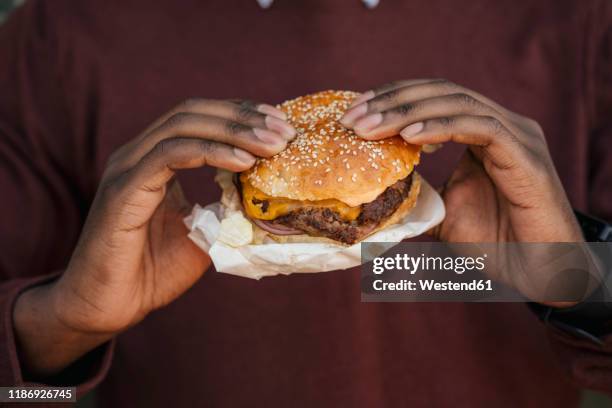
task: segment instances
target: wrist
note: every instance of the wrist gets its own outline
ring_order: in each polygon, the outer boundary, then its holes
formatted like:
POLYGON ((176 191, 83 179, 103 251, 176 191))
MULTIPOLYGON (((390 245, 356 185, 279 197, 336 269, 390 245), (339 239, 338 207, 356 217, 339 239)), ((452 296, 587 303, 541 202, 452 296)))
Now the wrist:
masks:
POLYGON ((57 294, 56 282, 33 287, 23 292, 16 300, 13 312, 13 324, 20 361, 25 377, 40 378, 55 374, 89 351, 109 340, 113 334, 87 333, 66 325, 57 313, 54 305, 57 294))
POLYGON ((96 300, 96 288, 88 283, 82 282, 78 279, 71 279, 72 274, 67 271, 63 276, 47 288, 46 301, 55 322, 66 331, 75 335, 105 338, 110 338, 124 330, 124 325, 119 322, 124 320, 102 306, 106 303, 96 300))
POLYGON ((68 268, 49 290, 50 303, 55 317, 63 326, 75 332, 90 335, 111 337, 120 333, 138 323, 148 314, 149 310, 141 308, 142 303, 131 290, 126 290, 123 285, 109 284, 84 267, 80 266, 76 268, 68 268))

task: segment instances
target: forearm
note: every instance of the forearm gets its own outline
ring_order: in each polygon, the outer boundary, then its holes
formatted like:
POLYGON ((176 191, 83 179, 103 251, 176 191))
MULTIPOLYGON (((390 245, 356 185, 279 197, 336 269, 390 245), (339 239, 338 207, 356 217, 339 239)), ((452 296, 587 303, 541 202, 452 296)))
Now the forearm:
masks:
POLYGON ((58 373, 85 354, 113 337, 114 333, 85 333, 69 327, 61 320, 55 311, 54 298, 56 296, 54 283, 34 287, 22 293, 15 303, 13 314, 14 327, 16 340, 19 347, 20 358, 24 375, 33 380, 39 380, 58 373))

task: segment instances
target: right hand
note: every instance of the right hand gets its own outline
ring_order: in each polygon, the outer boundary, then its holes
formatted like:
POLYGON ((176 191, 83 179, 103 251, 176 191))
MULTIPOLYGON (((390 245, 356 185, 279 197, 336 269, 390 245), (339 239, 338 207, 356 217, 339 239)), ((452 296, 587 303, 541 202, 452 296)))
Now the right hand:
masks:
POLYGON ((210 258, 187 238, 188 231, 182 220, 191 211, 174 176, 177 170, 209 165, 237 172, 251 168, 257 156, 268 157, 281 151, 295 135, 295 130, 286 122, 284 113, 269 105, 217 100, 192 100, 182 104, 158 120, 139 136, 120 148, 110 157, 78 243, 67 268, 61 278, 44 289, 35 288, 25 292, 18 301, 15 314, 17 332, 27 354, 37 355, 41 346, 35 339, 27 339, 32 310, 45 310, 53 315, 53 320, 70 332, 97 338, 107 338, 139 322, 150 312, 171 302, 193 285, 210 265, 210 258), (28 310, 29 316, 19 320, 19 311, 28 310), (27 305, 27 301, 38 302, 37 306, 27 305))

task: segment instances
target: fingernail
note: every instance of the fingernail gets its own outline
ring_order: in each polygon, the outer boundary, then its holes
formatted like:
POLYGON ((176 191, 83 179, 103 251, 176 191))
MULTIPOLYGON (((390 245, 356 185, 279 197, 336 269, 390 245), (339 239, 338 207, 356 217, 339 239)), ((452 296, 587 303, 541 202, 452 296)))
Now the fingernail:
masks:
POLYGON ((235 156, 241 161, 245 163, 249 164, 255 161, 255 157, 251 154, 241 149, 234 147, 233 150, 235 156))
POLYGON ((257 128, 253 128, 253 131, 257 138, 261 140, 263 142, 267 144, 276 144, 282 141, 283 139, 281 135, 275 132, 257 128))
POLYGON ((257 107, 257 111, 264 114, 273 116, 278 118, 282 120, 286 120, 287 119, 286 114, 282 111, 278 109, 273 106, 266 104, 262 104, 257 107))
POLYGON ((400 135, 404 138, 407 139, 417 134, 422 131, 424 127, 424 123, 422 122, 416 122, 406 127, 400 131, 400 135))
POLYGON ((375 114, 369 115, 362 119, 361 119, 355 123, 354 130, 359 133, 367 133, 372 130, 376 127, 381 124, 383 119, 382 114, 377 113, 375 114))
POLYGON ((296 133, 295 129, 288 123, 276 117, 268 115, 265 119, 265 125, 270 129, 278 132, 288 140, 295 138, 296 133))
POLYGON ((357 119, 366 114, 368 109, 366 104, 362 104, 357 106, 346 111, 342 118, 340 120, 341 124, 347 127, 352 126, 357 119))
POLYGON ((349 106, 349 109, 362 103, 368 101, 366 100, 372 99, 375 95, 374 91, 369 90, 363 93, 354 99, 349 106))

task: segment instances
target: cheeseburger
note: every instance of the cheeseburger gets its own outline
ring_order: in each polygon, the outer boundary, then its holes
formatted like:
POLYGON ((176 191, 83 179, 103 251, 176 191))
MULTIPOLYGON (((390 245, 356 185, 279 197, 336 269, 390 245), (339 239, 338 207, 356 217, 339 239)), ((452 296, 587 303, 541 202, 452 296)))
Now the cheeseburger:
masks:
POLYGON ((337 243, 353 244, 389 225, 400 222, 414 206, 420 189, 420 176, 412 170, 419 163, 420 147, 406 143, 401 137, 397 136, 377 141, 365 141, 340 124, 339 120, 357 94, 349 91, 325 91, 284 102, 280 107, 297 131, 297 135, 284 151, 270 158, 258 159, 255 166, 239 175, 238 186, 246 216, 263 232, 278 242, 306 242, 331 240, 337 243))

